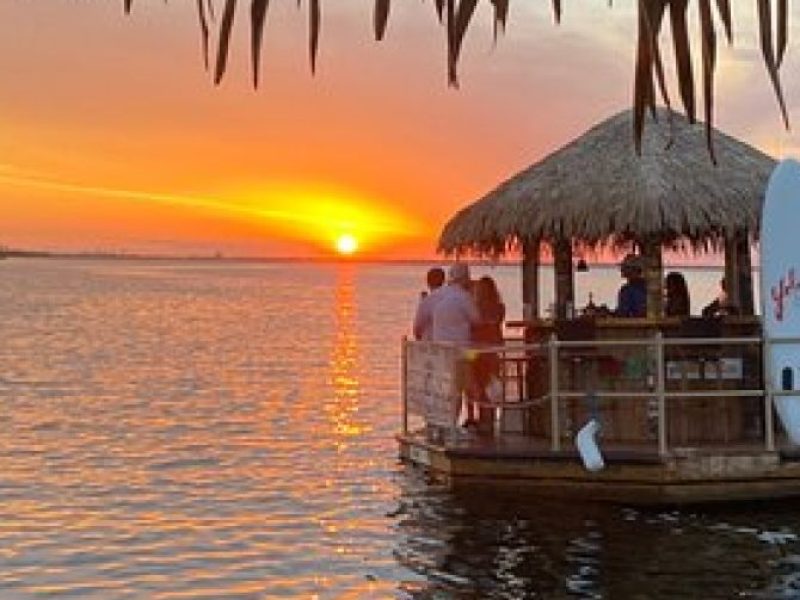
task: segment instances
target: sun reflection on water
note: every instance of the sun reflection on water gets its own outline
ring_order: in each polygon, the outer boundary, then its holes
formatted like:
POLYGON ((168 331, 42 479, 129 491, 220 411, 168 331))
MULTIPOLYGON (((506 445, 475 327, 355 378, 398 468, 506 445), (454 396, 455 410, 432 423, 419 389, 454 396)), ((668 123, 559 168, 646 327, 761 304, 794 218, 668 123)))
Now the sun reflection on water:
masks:
POLYGON ((358 436, 368 430, 365 424, 357 418, 360 404, 360 383, 358 374, 360 359, 358 341, 355 324, 358 310, 355 280, 355 265, 342 264, 337 270, 334 297, 334 308, 335 328, 334 341, 329 365, 330 373, 329 378, 332 384, 334 401, 327 405, 327 412, 335 433, 342 438, 358 436))

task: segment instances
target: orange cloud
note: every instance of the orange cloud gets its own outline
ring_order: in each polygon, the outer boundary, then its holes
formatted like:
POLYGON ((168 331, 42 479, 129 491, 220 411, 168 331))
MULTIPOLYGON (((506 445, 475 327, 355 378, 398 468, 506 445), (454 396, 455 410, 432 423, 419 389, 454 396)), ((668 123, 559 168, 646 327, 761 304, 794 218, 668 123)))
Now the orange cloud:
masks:
POLYGON ((331 250, 336 240, 343 234, 353 235, 365 251, 375 250, 398 241, 418 236, 422 230, 419 223, 395 209, 381 205, 378 201, 360 197, 355 193, 329 186, 305 184, 273 184, 250 187, 223 197, 208 197, 116 188, 59 181, 28 174, 9 165, 0 165, 0 185, 63 194, 138 202, 146 205, 167 206, 195 212, 200 211, 229 220, 243 221, 253 227, 264 227, 265 233, 271 232, 287 238, 311 243, 322 250, 331 250))

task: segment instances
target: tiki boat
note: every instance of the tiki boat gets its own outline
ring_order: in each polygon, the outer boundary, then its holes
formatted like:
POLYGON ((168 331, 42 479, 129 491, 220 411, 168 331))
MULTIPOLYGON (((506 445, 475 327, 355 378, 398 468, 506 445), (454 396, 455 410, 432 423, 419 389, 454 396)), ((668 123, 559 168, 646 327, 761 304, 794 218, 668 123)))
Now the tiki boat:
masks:
POLYGON ((712 132, 716 164, 710 158, 702 126, 689 124, 682 116, 661 111, 647 124, 639 156, 632 145, 632 115, 626 111, 592 128, 581 137, 512 178, 454 216, 441 233, 439 250, 449 255, 496 257, 510 250, 521 253, 522 319, 506 323, 506 340, 497 347, 465 349, 436 343, 404 340, 402 355, 402 428, 398 436, 401 457, 454 486, 481 484, 524 486, 546 494, 572 494, 592 499, 647 503, 673 503, 779 497, 800 494, 800 456, 774 413, 773 399, 783 393, 764 383, 766 345, 754 304, 751 249, 758 239, 764 194, 776 161, 719 131, 712 132), (647 291, 646 318, 616 318, 574 305, 574 258, 598 248, 637 251, 643 259, 647 291), (677 249, 698 253, 722 251, 731 314, 709 318, 667 318, 663 316, 663 252, 677 249), (500 355, 502 391, 484 404, 492 416, 488 433, 467 432, 455 421, 462 394, 459 375, 465 362, 481 351, 500 355), (540 311, 539 257, 552 257, 555 301, 549 314, 540 311))

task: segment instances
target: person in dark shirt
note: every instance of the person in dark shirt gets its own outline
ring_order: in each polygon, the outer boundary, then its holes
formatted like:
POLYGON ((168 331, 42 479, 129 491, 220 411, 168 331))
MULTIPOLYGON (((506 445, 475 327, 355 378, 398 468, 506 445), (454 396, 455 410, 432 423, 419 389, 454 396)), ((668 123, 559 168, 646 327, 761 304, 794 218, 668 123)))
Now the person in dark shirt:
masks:
POLYGON ((414 338, 418 340, 431 340, 432 336, 433 311, 440 297, 437 293, 441 288, 445 279, 445 274, 442 268, 436 267, 430 269, 427 273, 426 280, 429 291, 425 291, 421 292, 419 301, 413 324, 413 330, 414 338))
POLYGON ((644 270, 642 257, 634 254, 627 254, 620 265, 621 275, 628 281, 619 289, 617 307, 614 314, 620 317, 646 317, 647 293, 646 284, 643 274, 644 270))
POLYGON ((668 274, 665 279, 665 290, 666 300, 664 308, 664 314, 668 317, 686 317, 690 315, 690 298, 687 284, 684 277, 681 273, 673 271, 668 274))

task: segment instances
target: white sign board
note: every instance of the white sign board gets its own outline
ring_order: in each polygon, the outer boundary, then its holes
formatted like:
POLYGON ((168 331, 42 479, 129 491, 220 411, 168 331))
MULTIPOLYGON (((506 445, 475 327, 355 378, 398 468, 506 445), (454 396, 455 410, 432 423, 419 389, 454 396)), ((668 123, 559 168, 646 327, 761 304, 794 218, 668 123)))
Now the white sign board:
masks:
POLYGON ((800 164, 793 160, 785 160, 778 165, 770 177, 763 209, 761 228, 761 295, 764 335, 767 342, 767 373, 773 390, 780 391, 798 390, 798 396, 776 396, 775 403, 778 414, 793 443, 800 444, 800 344, 789 341, 793 338, 800 338, 800 164))
POLYGON ((407 346, 406 365, 406 400, 409 413, 424 417, 428 424, 444 427, 451 427, 455 426, 460 408, 462 383, 460 374, 463 368, 463 350, 457 347, 427 342, 409 342, 407 346))

